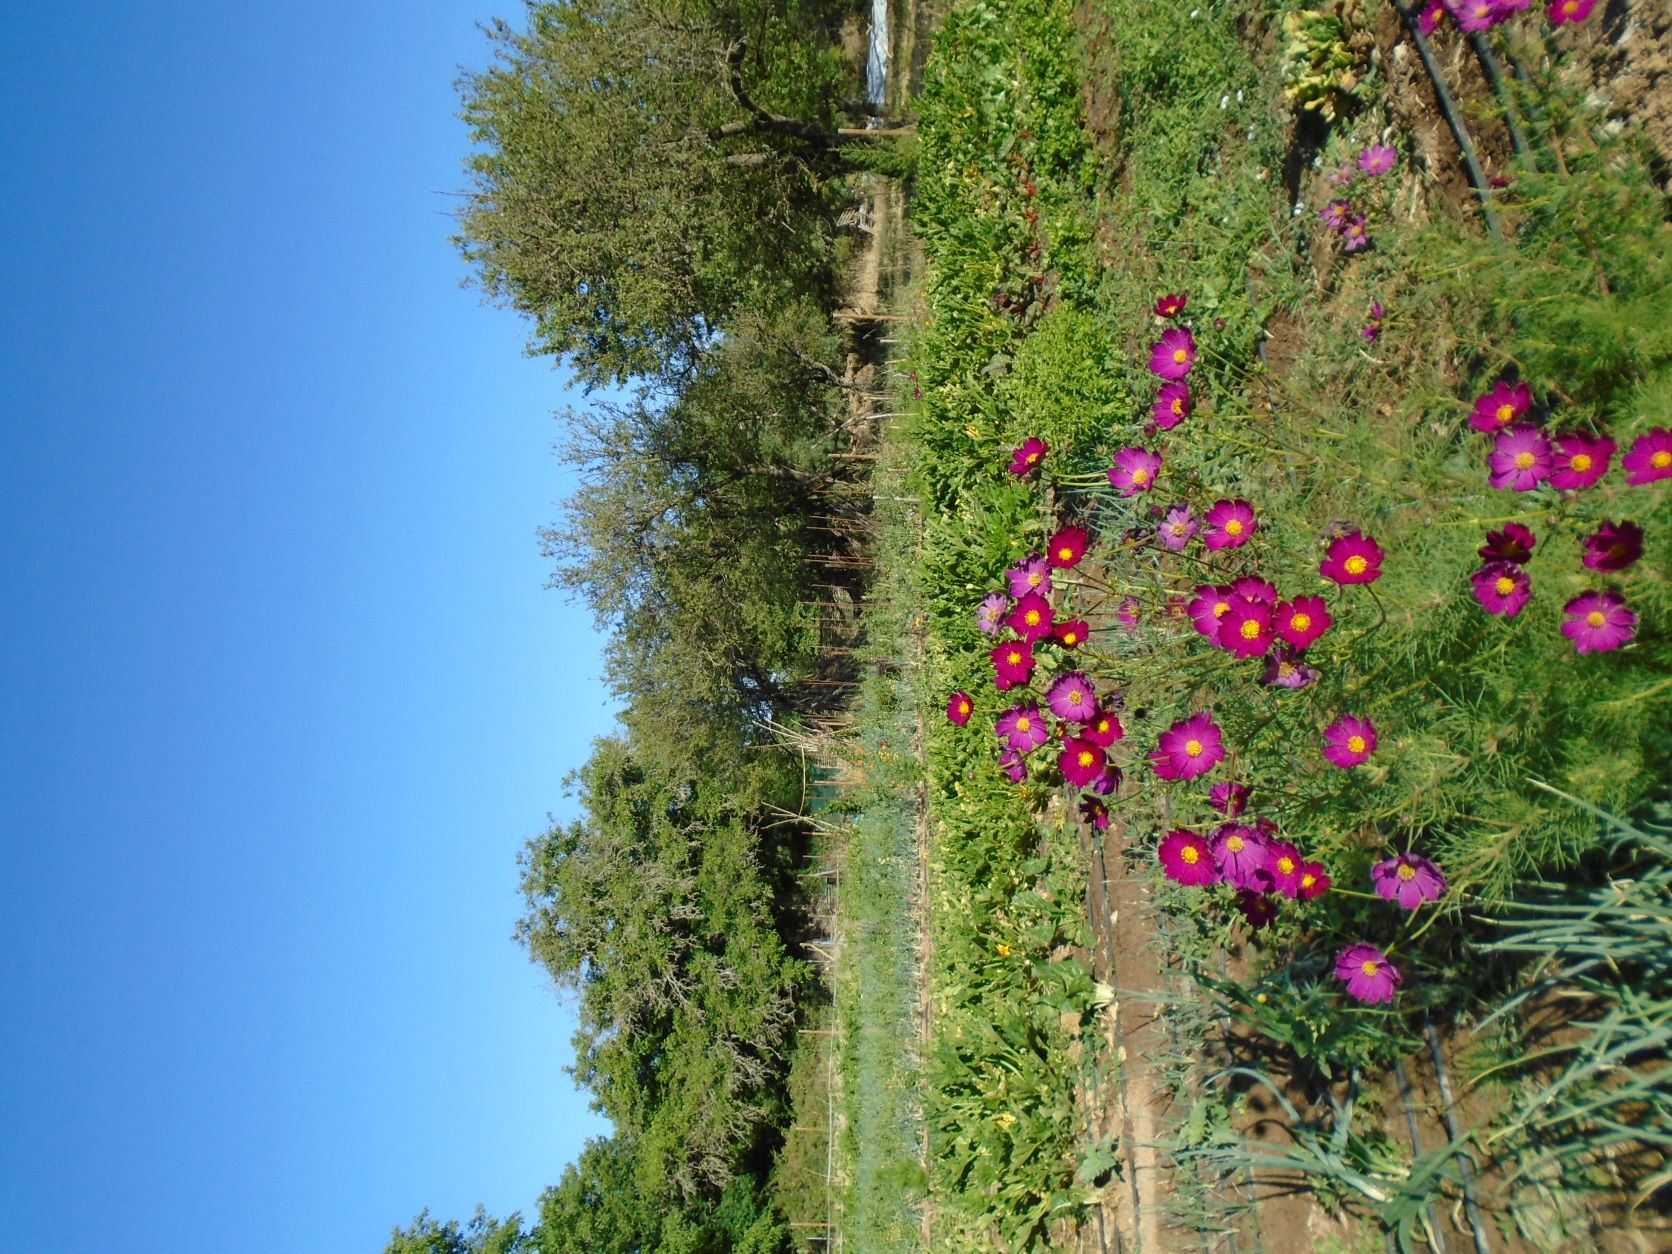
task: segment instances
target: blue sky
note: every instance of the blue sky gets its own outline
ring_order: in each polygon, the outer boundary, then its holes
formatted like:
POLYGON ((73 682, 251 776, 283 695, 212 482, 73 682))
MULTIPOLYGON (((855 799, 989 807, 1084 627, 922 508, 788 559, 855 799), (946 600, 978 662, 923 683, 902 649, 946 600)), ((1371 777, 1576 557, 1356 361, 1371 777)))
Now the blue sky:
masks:
POLYGON ((524 358, 518 321, 479 304, 446 237, 465 143, 451 80, 485 53, 475 22, 514 9, 458 3, 10 5, 1 18, 8 234, 0 315, 3 434, 0 788, 0 997, 0 1190, 9 1248, 49 1253, 374 1251, 423 1205, 445 1216, 529 1208, 589 1135, 605 1130, 564 1075, 572 1016, 513 942, 517 849, 555 813, 572 814, 559 781, 611 722, 591 625, 544 582, 534 534, 572 487, 551 455, 552 410, 576 399, 547 361, 524 358))

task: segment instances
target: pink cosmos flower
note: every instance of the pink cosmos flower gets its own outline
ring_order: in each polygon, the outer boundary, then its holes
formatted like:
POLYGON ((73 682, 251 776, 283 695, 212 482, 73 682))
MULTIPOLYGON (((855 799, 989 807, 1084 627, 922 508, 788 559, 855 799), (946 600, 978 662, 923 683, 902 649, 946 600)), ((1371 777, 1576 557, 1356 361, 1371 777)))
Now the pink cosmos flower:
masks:
POLYGON ((1158 746, 1150 755, 1157 775, 1164 779, 1189 780, 1204 774, 1226 756, 1221 733, 1210 712, 1202 712, 1188 719, 1176 721, 1159 739, 1158 746))
POLYGON ((1383 328, 1384 316, 1384 309, 1379 300, 1373 302, 1370 311, 1369 322, 1361 329, 1361 336, 1369 343, 1374 343, 1378 340, 1383 328))
POLYGON ((1238 889, 1250 889, 1262 885, 1268 859, 1267 842, 1252 828, 1234 823, 1225 823, 1217 831, 1212 842, 1212 852, 1215 865, 1221 877, 1238 889))
POLYGON ((1071 736, 1065 739, 1059 758, 1059 765, 1066 781, 1073 786, 1082 787, 1090 785, 1103 774, 1106 764, 1106 756, 1103 749, 1088 740, 1071 736))
POLYGON ((1209 804, 1216 810, 1233 818, 1242 814, 1245 809, 1251 793, 1250 786, 1232 781, 1223 781, 1214 784, 1209 790, 1209 804))
POLYGON ((1298 649, 1305 650, 1328 630, 1334 623, 1323 598, 1318 596, 1299 596, 1290 601, 1278 603, 1275 616, 1275 629, 1280 636, 1298 649))
POLYGON ((1622 460, 1628 485, 1638 486, 1672 477, 1672 429, 1656 427, 1638 438, 1622 460))
POLYGON ((1553 0, 1547 11, 1549 19, 1553 25, 1558 25, 1582 22, 1588 17, 1595 5, 1596 0, 1553 0))
POLYGON ((1317 861, 1304 861, 1301 865, 1301 871, 1298 889, 1299 900, 1309 900, 1321 895, 1327 890, 1332 882, 1323 864, 1317 861))
POLYGON ((1293 689, 1305 688, 1318 680, 1320 674, 1317 669, 1305 663, 1303 654, 1287 644, 1281 644, 1267 658, 1267 668, 1260 682, 1267 686, 1277 686, 1293 689))
POLYGON ((1026 640, 1002 645, 992 650, 990 656, 995 668, 997 689, 1003 691, 1014 687, 1027 685, 1031 680, 1036 664, 1031 645, 1026 640))
POLYGON ((1219 646, 1239 658, 1262 656, 1267 653, 1276 637, 1271 606, 1233 594, 1228 610, 1220 619, 1215 641, 1219 646))
POLYGON ((1349 201, 1342 199, 1332 199, 1320 212, 1319 217, 1327 225, 1338 232, 1344 230, 1353 207, 1349 201))
POLYGON ((1324 734, 1324 755, 1333 765, 1348 770, 1366 761, 1376 748, 1378 743, 1376 731, 1371 721, 1353 716, 1344 716, 1328 727, 1324 734))
POLYGON ((1627 520, 1617 524, 1605 520, 1597 531, 1581 540, 1585 551, 1581 562, 1590 569, 1611 573, 1626 569, 1642 557, 1644 534, 1642 528, 1633 522, 1627 520))
POLYGON ((1476 600, 1488 613, 1515 618, 1521 611, 1531 596, 1530 579, 1521 565, 1504 562, 1492 562, 1471 575, 1476 600))
POLYGON ((1057 679, 1047 691, 1047 702, 1052 712, 1062 719, 1077 722, 1086 722, 1097 712, 1096 695, 1092 681, 1084 672, 1075 671, 1065 674, 1057 679))
POLYGON ((1570 600, 1562 610, 1567 619, 1561 626, 1562 633, 1574 641, 1576 651, 1581 654, 1614 650, 1629 641, 1636 635, 1637 615, 1627 607, 1619 593, 1609 590, 1584 593, 1570 600))
POLYGON ((1530 387, 1523 382, 1513 384, 1500 378, 1492 388, 1478 398, 1470 416, 1470 426, 1477 431, 1494 432, 1508 427, 1528 412, 1532 403, 1530 387))
POLYGON ((1082 819, 1098 831, 1106 831, 1110 823, 1110 815, 1107 806, 1100 800, 1094 797, 1088 797, 1081 800, 1080 811, 1082 819))
POLYGON ((1056 624, 1051 635, 1064 649, 1073 649, 1084 643, 1089 635, 1089 625, 1083 620, 1072 620, 1056 624))
POLYGON ((1162 459, 1157 454, 1139 447, 1127 447, 1117 452, 1114 457, 1114 465, 1107 471, 1111 485, 1119 489, 1122 497, 1129 497, 1151 490, 1162 465, 1162 459))
POLYGON ((1245 890, 1237 894, 1234 904, 1251 928, 1258 930, 1269 926, 1277 917, 1277 906, 1271 898, 1263 893, 1245 890))
POLYGON ((1000 756, 1000 765, 1013 783, 1024 783, 1028 777, 1028 768, 1022 754, 1015 750, 1007 750, 1000 756))
POLYGON ((1029 437, 1019 447, 1014 450, 1009 468, 1014 475, 1024 476, 1038 469, 1043 458, 1049 450, 1048 442, 1038 437, 1029 437))
POLYGON ((1348 219, 1340 231, 1346 252, 1351 253, 1367 248, 1372 242, 1367 227, 1366 215, 1358 214, 1348 219))
POLYGON ((1490 460, 1490 483, 1493 488, 1526 491, 1535 488, 1548 477, 1554 465, 1554 451, 1548 439, 1531 424, 1519 423, 1498 433, 1490 460))
POLYGON ((1053 590, 1048 564, 1042 554, 1032 553, 1022 562, 1006 571, 1011 596, 1020 598, 1031 592, 1048 597, 1053 590))
POLYGON ((1439 867, 1427 858, 1405 852, 1371 866, 1372 881, 1377 894, 1386 900, 1395 900, 1404 910, 1414 910, 1425 902, 1438 899, 1446 890, 1446 880, 1439 867))
POLYGON ((1557 452, 1549 481, 1552 487, 1563 490, 1578 490, 1593 486, 1606 472, 1617 446, 1614 441, 1605 435, 1593 436, 1577 433, 1565 433, 1553 437, 1557 452))
POLYGON ((1168 293, 1159 298, 1154 307, 1154 311, 1157 316, 1164 318, 1174 318, 1185 309, 1188 301, 1188 296, 1184 293, 1168 293))
POLYGON ((1026 754, 1037 748, 1050 739, 1050 729, 1038 703, 1029 701, 1011 708, 999 716, 995 725, 996 734, 1006 742, 1007 748, 1026 754))
POLYGON ((1299 851, 1291 842, 1273 841, 1268 844, 1265 870, 1271 878, 1273 890, 1293 899, 1299 896, 1303 859, 1299 851))
POLYGON ((961 727, 967 724, 973 712, 973 700, 967 692, 959 691, 953 693, 949 699, 946 711, 946 715, 949 721, 955 725, 961 727))
POLYGON ((1135 596, 1128 595, 1122 598, 1117 609, 1117 619, 1129 633, 1135 633, 1140 625, 1140 603, 1135 596))
POLYGON ((1009 615, 1003 621, 1027 642, 1037 641, 1050 634, 1054 623, 1054 612, 1050 603, 1046 598, 1035 592, 1029 592, 1019 598, 1009 615))
POLYGON ((1176 327, 1164 332, 1153 348, 1149 368, 1151 372, 1167 380, 1177 380, 1185 378, 1191 371, 1196 355, 1196 347, 1193 335, 1189 329, 1176 327))
POLYGON ((1189 602, 1188 611, 1197 632, 1212 642, 1217 642, 1221 619, 1229 611, 1232 599, 1237 595, 1230 586, 1201 585, 1197 588, 1195 597, 1189 602))
POLYGON ((1352 530, 1334 540, 1327 549, 1325 559, 1320 566, 1321 575, 1341 585, 1371 583, 1380 578, 1384 551, 1373 538, 1365 536, 1357 530, 1352 530))
POLYGON ((1085 555, 1090 535, 1083 529, 1072 525, 1059 530, 1051 539, 1047 547, 1047 559, 1050 566, 1058 568, 1073 568, 1085 555))
POLYGON ((1280 599, 1278 589, 1270 582, 1257 576, 1244 576, 1235 580, 1231 586, 1233 592, 1238 596, 1270 606, 1275 607, 1280 599))
POLYGON ((1158 847, 1158 856, 1166 876, 1178 883, 1188 886, 1205 886, 1218 882, 1219 876, 1214 862, 1211 848, 1205 838, 1195 833, 1183 830, 1172 830, 1162 839, 1158 847))
POLYGON ((1182 551, 1199 530, 1199 525, 1193 517, 1187 504, 1180 503, 1171 507, 1165 518, 1158 527, 1157 532, 1162 544, 1168 549, 1175 552, 1182 551))
POLYGON ((1497 0, 1452 0, 1453 13, 1462 29, 1467 32, 1476 32, 1489 29, 1503 20, 1506 15, 1500 13, 1497 0))
POLYGON ((1252 506, 1248 501, 1239 498, 1235 500, 1223 499, 1216 501, 1205 514, 1204 541, 1210 550, 1240 547, 1249 540, 1257 529, 1257 524, 1252 506))
POLYGON ((1003 592, 992 592, 985 597, 978 607, 976 613, 978 627, 985 635, 1000 635, 1003 617, 1009 607, 1009 599, 1003 592))
POLYGON ((1188 384, 1183 379, 1163 384, 1154 403, 1153 418, 1158 429, 1167 430, 1174 428, 1190 415, 1192 408, 1192 398, 1188 384))
POLYGON ((1424 35, 1432 35, 1437 28, 1441 20, 1447 15, 1448 9, 1443 0, 1434 0, 1421 13, 1419 19, 1419 27, 1424 35))
POLYGON ((1358 170, 1372 176, 1378 176, 1386 173, 1393 169, 1397 161, 1397 149, 1386 145, 1372 145, 1367 147, 1358 154, 1356 163, 1358 170))
POLYGON ((1485 560, 1522 564, 1528 560, 1536 543, 1535 535, 1522 524, 1512 522, 1506 524, 1501 531, 1488 531, 1485 544, 1477 552, 1485 560))
POLYGON ((1118 716, 1101 708, 1096 708, 1086 720, 1082 734, 1082 738, 1100 746, 1106 747, 1124 738, 1125 730, 1118 716))
POLYGON ((1361 943, 1348 947, 1338 957, 1335 969, 1337 977, 1346 983, 1348 993, 1359 1002, 1368 1004, 1391 1003, 1402 976, 1382 951, 1370 945, 1361 943))

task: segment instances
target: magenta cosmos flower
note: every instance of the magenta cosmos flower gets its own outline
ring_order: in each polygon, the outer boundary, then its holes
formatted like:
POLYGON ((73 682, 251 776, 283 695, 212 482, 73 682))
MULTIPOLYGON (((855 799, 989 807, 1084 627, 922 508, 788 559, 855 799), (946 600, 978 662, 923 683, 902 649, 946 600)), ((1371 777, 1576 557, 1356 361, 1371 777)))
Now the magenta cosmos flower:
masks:
POLYGON ((1045 743, 1050 737, 1050 727, 1037 702, 1027 702, 1011 708, 999 716, 995 725, 996 734, 1006 742, 1008 748, 1025 754, 1045 743))
POLYGON ((1372 583, 1381 576, 1381 564, 1385 555, 1379 543, 1354 529, 1335 539, 1326 551, 1326 556, 1320 567, 1321 575, 1341 585, 1372 583))
POLYGON ((1324 734, 1324 755, 1333 765, 1348 770, 1366 761, 1376 748, 1378 743, 1375 729, 1370 720, 1345 715, 1328 727, 1324 734))
POLYGON ((1165 318, 1172 318, 1183 312, 1188 302, 1188 296, 1184 293, 1168 293, 1159 298, 1154 307, 1154 311, 1157 316, 1165 318))
POLYGON ((1219 646, 1239 658, 1262 656, 1267 653, 1276 637, 1271 607, 1264 603, 1233 594, 1226 612, 1220 619, 1215 641, 1219 646))
POLYGON ((1443 0, 1434 0, 1421 13, 1419 19, 1419 26, 1423 35, 1432 35, 1448 12, 1447 7, 1443 0))
POLYGON ((1368 322, 1361 330, 1361 336, 1366 342, 1374 344, 1378 339, 1383 329, 1384 315, 1384 308, 1379 300, 1372 303, 1368 322))
POLYGON ((1094 797, 1088 797, 1081 800, 1080 813, 1083 820, 1093 826, 1094 830, 1103 831, 1109 827, 1110 817, 1107 806, 1100 800, 1094 797))
POLYGON ((1554 466, 1555 454, 1549 440, 1531 424, 1520 423, 1498 433, 1490 460, 1491 475, 1489 481, 1493 488, 1520 491, 1531 490, 1548 478, 1554 466))
POLYGON ((1089 786, 1103 775, 1106 763, 1106 757, 1103 749, 1088 740, 1076 737, 1067 737, 1064 742, 1059 758, 1059 765, 1065 779, 1069 784, 1079 787, 1089 786))
POLYGON ((1267 842, 1252 828, 1234 823, 1225 823, 1218 829, 1212 842, 1212 852, 1215 866, 1222 878, 1238 889, 1264 889, 1268 857, 1267 842))
POLYGON ((1029 592, 1020 597, 1004 622, 1026 641, 1033 642, 1041 639, 1050 634, 1054 623, 1054 612, 1049 601, 1036 592, 1029 592))
POLYGON ((1552 0, 1547 11, 1549 19, 1553 25, 1558 25, 1582 22, 1589 16, 1597 0, 1552 0))
POLYGON ((1138 447, 1128 447, 1117 452, 1108 474, 1111 485, 1118 489, 1123 497, 1129 497, 1151 490, 1162 465, 1160 456, 1148 450, 1138 447))
POLYGON ((1073 620, 1056 624, 1051 635, 1063 648, 1073 649, 1084 643, 1089 635, 1089 625, 1083 620, 1073 620))
POLYGON ((1153 408, 1153 419, 1158 429, 1167 430, 1174 428, 1190 415, 1192 407, 1192 397, 1188 384, 1182 380, 1165 383, 1159 390, 1153 408))
POLYGON ((1176 327, 1164 332, 1153 348, 1149 366, 1151 372, 1166 380, 1177 380, 1185 378, 1191 372, 1196 356, 1196 347, 1193 335, 1189 329, 1176 327))
POLYGON ((1356 162, 1357 169, 1371 176, 1379 176, 1392 170, 1397 162, 1397 149, 1386 145, 1370 145, 1359 153, 1356 162))
POLYGON ((1081 737, 1097 745, 1106 747, 1125 737, 1125 730, 1119 718, 1109 711, 1099 708, 1094 710, 1086 722, 1081 737))
POLYGON ((1014 450, 1009 468, 1012 473, 1018 476, 1024 476, 1038 469, 1043 458, 1049 450, 1048 442, 1038 437, 1029 437, 1019 447, 1014 450))
POLYGON ((1654 428, 1637 439, 1621 461, 1626 474, 1626 483, 1637 486, 1672 477, 1672 428, 1654 428))
POLYGON ((1319 214, 1320 219, 1332 229, 1338 232, 1344 229, 1352 210, 1352 206, 1350 202, 1344 199, 1332 199, 1319 214))
POLYGON ((1368 247, 1372 242, 1369 234, 1365 215, 1359 214, 1348 219, 1340 231, 1346 252, 1353 253, 1368 247))
POLYGON ((1027 685, 1031 680, 1036 664, 1031 645, 1026 640, 1002 645, 992 650, 990 656, 995 668, 997 688, 1001 691, 1014 687, 1027 685))
POLYGON ((1257 529, 1257 524, 1252 506, 1248 501, 1240 499, 1222 499, 1215 502, 1205 514, 1204 541, 1210 550, 1240 547, 1249 540, 1257 529))
POLYGON ((1477 32, 1487 30, 1507 19, 1508 14, 1502 10, 1499 0, 1453 0, 1452 7, 1461 29, 1467 32, 1477 32))
POLYGON ((1269 581, 1257 576, 1244 576, 1235 580, 1231 586, 1232 590, 1236 595, 1274 607, 1279 601, 1279 590, 1269 581))
POLYGON ((1518 523, 1510 522, 1500 531, 1488 531, 1485 544, 1478 550, 1479 556, 1489 561, 1523 564, 1529 559, 1536 544, 1536 538, 1528 528, 1518 523))
POLYGON ((1604 572, 1616 572, 1628 568, 1642 556, 1644 535, 1641 527, 1630 521, 1623 521, 1618 524, 1605 520, 1596 531, 1581 541, 1584 551, 1582 562, 1587 568, 1604 572))
POLYGON ((1504 562, 1492 562, 1471 575, 1476 601, 1491 614, 1514 617, 1521 612, 1531 595, 1530 578, 1520 565, 1504 562))
POLYGON ((1195 833, 1183 830, 1172 830, 1162 839, 1158 847, 1158 856, 1166 876, 1178 883, 1188 886, 1206 886, 1217 882, 1219 877, 1210 846, 1205 838, 1195 833))
POLYGON ((1446 890, 1446 881, 1439 867, 1427 858, 1407 853, 1395 856, 1372 866, 1371 875, 1375 891, 1384 899, 1396 901, 1403 909, 1414 910, 1425 902, 1438 899, 1446 890))
POLYGON ((1262 892, 1245 890, 1238 893, 1234 904, 1251 928, 1258 930, 1267 927, 1276 919, 1278 912, 1275 902, 1262 892))
POLYGON ((1308 687, 1320 677, 1320 671, 1305 663, 1304 655, 1289 644, 1280 644, 1268 655, 1266 670, 1260 681, 1263 685, 1297 689, 1308 687))
POLYGON ((1577 652, 1583 654, 1613 650, 1630 641, 1635 635, 1637 615, 1627 607, 1619 593, 1610 590, 1584 593, 1569 601, 1562 610, 1567 619, 1560 630, 1573 641, 1577 652))
POLYGON ((1052 712, 1062 719, 1077 722, 1086 722, 1097 712, 1096 695, 1092 681, 1085 673, 1077 671, 1064 674, 1052 683, 1047 692, 1047 702, 1052 712))
POLYGON ((1512 384, 1506 380, 1499 380, 1490 390, 1478 398, 1470 417, 1470 426, 1478 431, 1494 432, 1508 427, 1524 415, 1531 407, 1532 397, 1529 386, 1524 382, 1512 384))
POLYGON ((1400 974, 1382 951, 1370 945, 1361 943, 1348 947, 1338 956, 1335 969, 1337 977, 1346 983, 1348 993, 1359 1002, 1368 1004, 1391 1003, 1401 980, 1400 974))
POLYGON ((1124 779, 1124 775, 1120 768, 1109 764, 1099 776, 1088 785, 1089 790, 1101 796, 1112 795, 1117 791, 1124 779))
POLYGON ((1046 597, 1052 593, 1052 586, 1048 563, 1042 554, 1031 554, 1022 562, 1006 571, 1011 596, 1018 598, 1034 592, 1046 597))
POLYGON ((949 699, 946 711, 946 716, 951 723, 961 727, 967 724, 973 712, 973 699, 967 692, 959 691, 953 693, 949 699))
POLYGON ((1327 890, 1332 882, 1323 864, 1317 861, 1304 861, 1301 866, 1301 871, 1298 888, 1298 899, 1309 900, 1321 895, 1327 890))
POLYGON ((1213 784, 1209 792, 1209 803, 1212 808, 1233 818, 1243 813, 1250 797, 1251 790, 1249 786, 1241 783, 1225 781, 1213 784))
POLYGON ((1298 649, 1306 649, 1326 632, 1334 623, 1323 598, 1318 596, 1299 596, 1290 601, 1278 603, 1274 617, 1275 629, 1280 637, 1298 649))
POLYGON ((1202 712, 1188 719, 1175 722, 1159 739, 1158 746, 1150 755, 1157 775, 1164 779, 1188 780, 1203 775, 1226 756, 1221 733, 1208 712, 1202 712))
POLYGON ((1156 530, 1164 547, 1175 552, 1182 551, 1199 530, 1199 525, 1192 515, 1188 505, 1181 503, 1171 507, 1156 530))
POLYGON ((1024 783, 1028 777, 1028 767, 1022 754, 1015 750, 1006 750, 1001 756, 999 764, 1013 783, 1024 783))
POLYGON ((1137 597, 1129 595, 1122 598, 1117 609, 1117 619, 1129 633, 1136 632, 1140 624, 1140 603, 1137 597))
POLYGON ((1085 555, 1090 535, 1083 529, 1072 525, 1061 529, 1051 538, 1047 548, 1047 560, 1050 566, 1058 568, 1073 568, 1085 555))
POLYGON ((1202 585, 1196 589, 1196 595, 1187 605, 1195 630, 1211 642, 1217 643, 1218 634, 1221 621, 1230 608, 1232 599, 1237 595, 1229 585, 1214 586, 1202 585))
POLYGON ((1009 607, 1009 599, 1003 592, 992 592, 985 597, 978 607, 976 613, 978 628, 984 633, 990 635, 1000 635, 1003 617, 1009 607))
POLYGON ((1564 490, 1577 490, 1593 486, 1606 472, 1617 446, 1614 441, 1606 436, 1596 436, 1579 433, 1568 433, 1555 436, 1554 443, 1557 451, 1549 481, 1552 487, 1564 490))
POLYGON ((1299 897, 1304 859, 1295 845, 1284 841, 1273 841, 1268 843, 1265 870, 1270 879, 1272 890, 1292 899, 1299 897))

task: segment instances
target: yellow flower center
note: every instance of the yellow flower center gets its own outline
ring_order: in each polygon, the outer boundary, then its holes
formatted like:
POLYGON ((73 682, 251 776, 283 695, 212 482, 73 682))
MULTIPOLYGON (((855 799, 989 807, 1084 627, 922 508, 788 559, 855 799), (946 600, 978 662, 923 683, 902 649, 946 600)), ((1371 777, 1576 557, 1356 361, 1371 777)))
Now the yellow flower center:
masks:
POLYGON ((1175 363, 1182 364, 1187 360, 1188 356, 1187 350, 1183 348, 1177 348, 1173 354, 1173 359, 1175 363))
POLYGON ((1348 739, 1347 746, 1350 752, 1357 754, 1365 752, 1367 743, 1364 737, 1355 735, 1348 739))
POLYGON ((1496 418, 1499 424, 1507 424, 1515 417, 1515 409, 1513 405, 1506 403, 1500 405, 1496 411, 1496 418))
POLYGON ((1222 617, 1230 609, 1228 601, 1219 601, 1214 604, 1213 611, 1216 619, 1222 617))
POLYGON ((1501 596, 1507 596, 1512 593, 1515 587, 1515 582, 1512 578, 1505 576, 1498 579, 1495 583, 1495 590, 1501 596))
POLYGON ((1312 888, 1317 883, 1317 878, 1315 874, 1311 873, 1306 873, 1301 880, 1301 886, 1306 889, 1312 888))
POLYGON ((1562 9, 1564 16, 1569 17, 1573 16, 1578 11, 1580 0, 1563 0, 1562 9))
POLYGON ((1586 472, 1593 466, 1593 459, 1589 454, 1580 453, 1573 456, 1570 462, 1571 469, 1577 472, 1586 472))
POLYGON ((1083 693, 1079 690, 1071 690, 1067 696, 1067 700, 1070 705, 1078 705, 1082 703, 1083 699, 1083 693))
POLYGON ((1074 550, 1070 547, 1065 545, 1059 548, 1058 553, 1059 560, 1066 561, 1072 560, 1074 556, 1074 550))
POLYGON ((959 702, 958 709, 958 713, 966 715, 970 713, 972 707, 968 701, 959 702))
POLYGON ((1380 968, 1380 964, 1373 960, 1366 960, 1361 965, 1361 970, 1364 975, 1370 977, 1374 977, 1378 975, 1380 968))
POLYGON ((1022 654, 1018 651, 1012 650, 1007 657, 1008 663, 1013 666, 1022 664, 1022 654))
POLYGON ((1244 529, 1244 525, 1240 519, 1233 518, 1227 521, 1224 526, 1225 533, 1232 536, 1241 535, 1244 529))
POLYGON ((1187 755, 1193 757, 1201 756, 1204 750, 1203 744, 1200 740, 1192 739, 1187 742, 1185 747, 1187 755))
POLYGON ((1293 677, 1296 672, 1296 667, 1290 662, 1284 661, 1279 663, 1278 668, 1278 676, 1285 679, 1293 677))
POLYGON ((1027 580, 1029 588, 1037 588, 1043 583, 1044 577, 1043 572, 1037 571, 1032 571, 1027 575, 1027 580))
POLYGON ((1399 879, 1405 881, 1413 880, 1417 874, 1416 868, 1407 863, 1402 863, 1398 866, 1397 873, 1399 879))
POLYGON ((1368 559, 1361 555, 1354 555, 1346 559, 1344 566, 1348 573, 1355 575, 1363 574, 1368 569, 1368 559))
POLYGON ((1531 468, 1537 459, 1531 451, 1524 451, 1515 455, 1514 462, 1516 468, 1524 470, 1531 468))
POLYGON ((1593 610, 1586 615, 1586 621, 1588 625, 1594 628, 1600 628, 1606 623, 1606 616, 1600 611, 1593 610))
POLYGON ((1195 865, 1200 859, 1200 854, 1196 847, 1192 845, 1186 845, 1181 851, 1180 856, 1182 861, 1190 865, 1195 865))
POLYGON ((1024 616, 1024 620, 1029 627, 1036 626, 1040 623, 1040 615, 1039 611, 1030 609, 1024 616))
POLYGON ((1141 485, 1147 482, 1150 476, 1148 470, 1140 467, 1132 471, 1132 479, 1134 484, 1141 485))
POLYGON ((1070 630, 1063 633, 1062 638, 1064 643, 1071 646, 1077 644, 1078 640, 1078 633, 1074 631, 1070 630))
POLYGON ((1017 731, 1025 732, 1031 729, 1031 720, 1028 716, 1024 715, 1017 718, 1015 726, 1017 731))
POLYGON ((1240 635, 1246 640, 1255 640, 1260 636, 1261 626, 1257 620, 1250 619, 1242 623, 1239 629, 1240 635))
POLYGON ((1037 452, 1032 452, 1027 455, 1025 460, 1027 464, 1032 465, 1038 462, 1040 454, 1037 452))
POLYGON ((1242 852, 1245 847, 1245 842, 1241 836, 1233 835, 1226 840, 1226 849, 1233 854, 1242 852))
POLYGON ((1184 411, 1184 401, 1180 398, 1175 398, 1171 403, 1171 411, 1174 416, 1181 416, 1184 411))
POLYGON ((1107 719, 1100 719, 1095 726, 1099 734, 1105 734, 1109 732, 1111 725, 1107 719))
POLYGON ((1291 627, 1295 630, 1303 632, 1310 628, 1312 621, 1309 614, 1302 612, 1297 612, 1292 615, 1290 622, 1291 627))
POLYGON ((1672 451, 1660 450, 1652 454, 1650 462, 1655 469, 1665 469, 1672 466, 1672 451))
POLYGON ((1095 756, 1090 750, 1082 750, 1078 755, 1078 764, 1083 768, 1088 768, 1092 766, 1095 761, 1095 756))
POLYGON ((1282 874, 1287 875, 1291 874, 1295 871, 1296 867, 1294 860, 1287 855, 1279 856, 1277 864, 1278 869, 1282 874))

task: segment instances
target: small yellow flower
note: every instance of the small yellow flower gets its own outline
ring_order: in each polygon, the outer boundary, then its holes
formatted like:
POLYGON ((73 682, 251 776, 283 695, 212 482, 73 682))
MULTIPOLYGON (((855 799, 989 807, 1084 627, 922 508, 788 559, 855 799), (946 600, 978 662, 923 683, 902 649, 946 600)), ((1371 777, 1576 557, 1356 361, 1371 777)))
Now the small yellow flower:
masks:
POLYGON ((1001 1128, 1007 1130, 1017 1122, 1015 1116, 1007 1112, 998 1115, 996 1121, 1001 1128))
POLYGON ((997 951, 1000 957, 1008 957, 1012 953, 1012 949, 1008 944, 1002 943, 997 943, 997 951))

